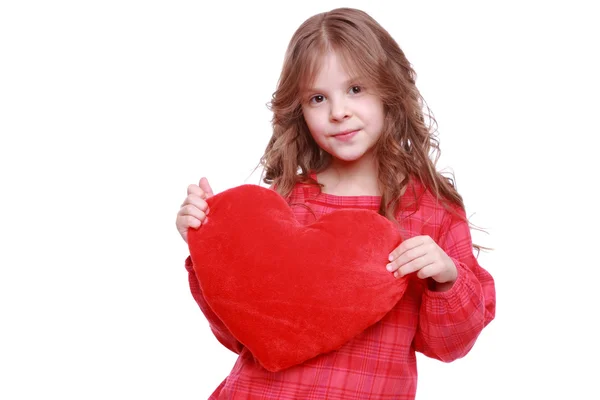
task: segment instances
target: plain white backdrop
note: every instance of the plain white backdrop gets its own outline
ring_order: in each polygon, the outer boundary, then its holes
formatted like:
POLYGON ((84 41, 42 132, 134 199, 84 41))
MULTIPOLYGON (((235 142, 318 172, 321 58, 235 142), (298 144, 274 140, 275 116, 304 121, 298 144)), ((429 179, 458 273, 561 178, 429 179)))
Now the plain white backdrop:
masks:
POLYGON ((270 135, 270 113, 265 106, 274 91, 287 43, 300 23, 313 14, 343 5, 366 10, 395 37, 418 72, 418 85, 438 121, 442 152, 439 167, 452 170, 472 221, 489 233, 472 232, 476 242, 496 249, 480 255, 480 263, 495 276, 497 288, 497 314, 467 358, 448 364, 420 357, 417 399, 597 399, 598 325, 598 201, 596 197, 599 93, 598 28, 591 1, 445 2, 309 1, 277 2, 111 1, 3 1, 0 10, 0 399, 205 399, 227 375, 236 358, 212 337, 206 321, 190 295, 183 263, 189 251, 175 229, 175 216, 190 184, 207 175, 216 192, 245 183, 259 183, 259 172, 252 174, 270 135))

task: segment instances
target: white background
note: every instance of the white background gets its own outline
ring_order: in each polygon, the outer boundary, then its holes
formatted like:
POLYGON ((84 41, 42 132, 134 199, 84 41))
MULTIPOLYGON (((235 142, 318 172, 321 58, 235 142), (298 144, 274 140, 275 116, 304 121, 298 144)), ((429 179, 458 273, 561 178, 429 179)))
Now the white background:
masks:
POLYGON ((417 84, 438 120, 442 151, 439 168, 451 167, 473 222, 490 234, 473 233, 476 242, 497 249, 480 255, 480 263, 494 275, 497 285, 498 313, 467 358, 448 364, 420 357, 418 399, 587 399, 600 398, 597 387, 598 337, 598 200, 590 194, 597 189, 598 119, 598 22, 590 2, 447 2, 303 1, 265 5, 255 2, 218 2, 105 0, 101 1, 2 1, 0 14, 0 399, 205 399, 228 373, 236 359, 211 336, 208 325, 189 293, 184 265, 187 249, 175 228, 175 216, 190 184, 207 175, 216 192, 244 183, 258 183, 259 172, 252 174, 270 135, 270 113, 265 106, 274 91, 287 42, 300 23, 313 14, 341 6, 361 7, 379 21, 397 40, 418 72, 417 84))

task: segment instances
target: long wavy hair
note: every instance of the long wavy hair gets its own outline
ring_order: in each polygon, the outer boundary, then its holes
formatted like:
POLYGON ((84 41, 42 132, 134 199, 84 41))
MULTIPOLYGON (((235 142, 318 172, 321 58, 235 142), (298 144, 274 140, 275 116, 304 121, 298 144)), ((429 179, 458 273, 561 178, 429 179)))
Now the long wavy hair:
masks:
POLYGON ((321 186, 309 176, 311 172, 319 172, 328 167, 332 157, 319 148, 310 133, 302 113, 302 89, 313 82, 320 68, 322 59, 329 51, 334 51, 341 59, 348 72, 367 79, 384 104, 385 121, 383 131, 374 149, 374 154, 378 164, 378 182, 382 194, 379 213, 394 222, 402 188, 408 184, 409 176, 416 176, 450 211, 449 202, 464 209, 463 199, 456 189, 454 179, 443 175, 435 169, 440 155, 439 142, 436 136, 437 123, 432 113, 416 86, 416 73, 398 44, 384 28, 364 11, 348 8, 339 8, 309 17, 294 33, 285 55, 282 71, 268 108, 273 112, 272 120, 273 132, 260 163, 264 168, 262 180, 267 184, 273 185, 282 196, 287 197, 298 182, 321 186))

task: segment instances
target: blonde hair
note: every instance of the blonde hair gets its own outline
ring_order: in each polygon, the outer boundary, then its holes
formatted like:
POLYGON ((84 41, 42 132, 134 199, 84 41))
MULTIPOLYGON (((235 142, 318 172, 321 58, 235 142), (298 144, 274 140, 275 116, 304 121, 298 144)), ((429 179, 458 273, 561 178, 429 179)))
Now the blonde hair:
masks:
POLYGON ((436 136, 437 123, 415 84, 416 74, 401 48, 386 30, 368 14, 360 10, 348 8, 340 8, 309 17, 296 31, 289 44, 276 90, 269 105, 273 115, 273 132, 260 163, 264 167, 263 181, 274 186, 280 195, 287 197, 298 182, 319 185, 310 176, 310 172, 320 172, 328 166, 331 156, 320 149, 312 137, 303 117, 301 101, 302 89, 314 81, 324 55, 333 50, 339 56, 350 74, 367 78, 384 104, 385 118, 383 131, 376 145, 374 154, 378 164, 378 180, 382 195, 379 213, 394 222, 402 188, 408 183, 409 176, 415 176, 449 209, 448 202, 464 208, 462 197, 457 191, 453 179, 441 175, 435 167, 440 155, 439 142, 436 136))

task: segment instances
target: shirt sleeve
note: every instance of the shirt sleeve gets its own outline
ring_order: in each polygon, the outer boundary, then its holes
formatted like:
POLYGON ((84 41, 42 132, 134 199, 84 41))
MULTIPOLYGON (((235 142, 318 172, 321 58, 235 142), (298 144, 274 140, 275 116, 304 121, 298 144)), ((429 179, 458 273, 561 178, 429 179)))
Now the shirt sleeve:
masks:
POLYGON ((457 279, 448 291, 440 292, 424 289, 420 308, 419 323, 414 340, 415 349, 427 356, 449 363, 466 355, 473 346, 482 330, 494 319, 496 298, 494 281, 491 275, 480 266, 473 253, 471 234, 464 210, 457 210, 465 220, 450 215, 446 230, 440 233, 438 244, 455 263, 458 273, 457 279))
POLYGON ((191 293, 203 313, 208 320, 211 330, 219 342, 230 350, 238 354, 242 351, 243 346, 231 333, 225 325, 209 306, 204 297, 193 267, 193 263, 191 257, 188 257, 185 261, 185 266, 189 276, 189 282, 191 293))

